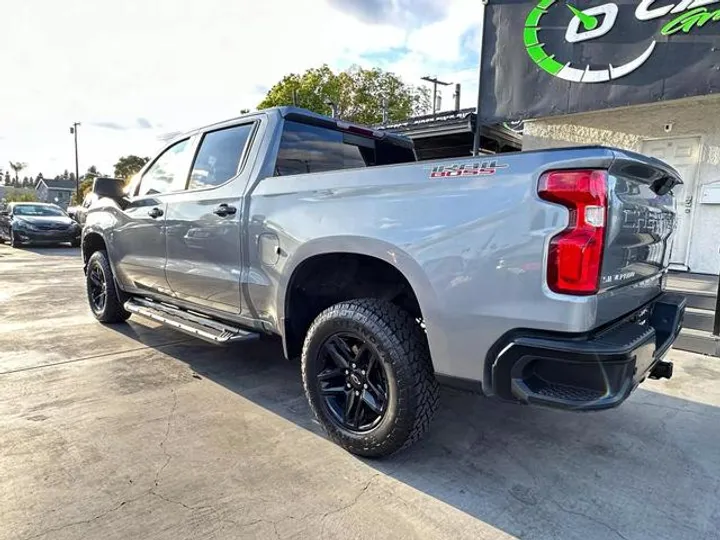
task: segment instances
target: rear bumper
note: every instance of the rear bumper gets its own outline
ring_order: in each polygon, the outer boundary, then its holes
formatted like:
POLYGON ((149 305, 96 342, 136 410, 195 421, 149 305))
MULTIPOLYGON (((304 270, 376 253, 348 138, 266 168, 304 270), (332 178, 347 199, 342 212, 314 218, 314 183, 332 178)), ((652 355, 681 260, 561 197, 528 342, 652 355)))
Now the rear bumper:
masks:
POLYGON ((653 378, 669 378, 672 374, 672 364, 661 360, 675 340, 682 326, 686 301, 683 295, 664 293, 652 302, 622 321, 592 335, 579 336, 517 331, 510 334, 501 345, 500 351, 492 361, 492 378, 493 392, 499 397, 552 408, 579 410, 600 410, 615 407, 622 403, 640 383, 649 376, 653 378))

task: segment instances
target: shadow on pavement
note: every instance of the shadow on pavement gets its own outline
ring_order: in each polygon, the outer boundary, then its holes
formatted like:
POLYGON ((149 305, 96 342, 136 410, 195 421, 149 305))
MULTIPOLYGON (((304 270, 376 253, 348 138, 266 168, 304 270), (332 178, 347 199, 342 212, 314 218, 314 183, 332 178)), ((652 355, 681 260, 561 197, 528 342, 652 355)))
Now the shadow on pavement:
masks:
MULTIPOLYGON (((510 534, 524 538, 647 539, 717 538, 720 522, 720 428, 720 409, 640 388, 621 408, 600 413, 569 413, 523 407, 446 389, 441 392, 442 404, 428 437, 412 448, 384 460, 362 460, 371 467, 510 534)), ((324 432, 312 418, 302 390, 299 365, 285 360, 279 342, 263 340, 221 348, 193 340, 180 345, 163 347, 163 352, 189 365, 197 373, 300 426, 325 438, 324 432)), ((114 328, 126 335, 141 340, 141 335, 130 325, 121 325, 114 328)))

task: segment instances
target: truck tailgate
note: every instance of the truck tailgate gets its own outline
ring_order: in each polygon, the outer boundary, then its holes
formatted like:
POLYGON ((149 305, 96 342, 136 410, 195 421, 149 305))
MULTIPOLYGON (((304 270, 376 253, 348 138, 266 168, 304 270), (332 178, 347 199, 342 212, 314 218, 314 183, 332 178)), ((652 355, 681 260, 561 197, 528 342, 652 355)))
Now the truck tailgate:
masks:
POLYGON ((672 187, 682 182, 678 173, 668 165, 656 159, 628 152, 616 151, 616 158, 609 170, 608 187, 608 207, 605 246, 601 269, 597 322, 602 323, 613 320, 639 307, 659 294, 662 289, 662 279, 668 266, 675 222, 675 214, 672 187))

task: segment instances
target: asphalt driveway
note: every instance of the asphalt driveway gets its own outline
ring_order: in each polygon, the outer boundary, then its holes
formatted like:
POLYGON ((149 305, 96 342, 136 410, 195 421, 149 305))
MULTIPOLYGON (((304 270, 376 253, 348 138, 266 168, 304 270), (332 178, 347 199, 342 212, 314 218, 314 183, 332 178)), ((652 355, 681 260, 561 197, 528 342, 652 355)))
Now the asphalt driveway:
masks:
POLYGON ((518 538, 695 540, 720 538, 720 360, 672 351, 677 375, 670 381, 649 381, 618 410, 591 414, 562 413, 504 404, 450 390, 442 391, 442 406, 429 437, 408 451, 383 461, 358 460, 328 441, 310 415, 301 387, 298 365, 284 361, 278 343, 262 342, 218 348, 136 318, 123 325, 104 327, 94 322, 87 308, 79 252, 68 247, 14 250, 0 244, 0 539, 41 539, 340 538, 518 538))

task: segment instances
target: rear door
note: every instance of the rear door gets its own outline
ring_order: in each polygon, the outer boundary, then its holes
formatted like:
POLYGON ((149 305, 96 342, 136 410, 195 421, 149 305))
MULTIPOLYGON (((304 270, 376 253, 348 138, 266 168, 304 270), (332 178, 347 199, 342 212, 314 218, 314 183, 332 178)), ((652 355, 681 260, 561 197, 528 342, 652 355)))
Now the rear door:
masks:
POLYGON ((241 312, 240 278, 241 274, 241 251, 242 197, 249 173, 246 163, 248 150, 258 123, 247 120, 245 123, 202 133, 185 191, 168 196, 166 212, 167 250, 166 276, 173 295, 182 300, 206 306, 216 310, 236 314, 241 312))
POLYGON ((126 288, 140 292, 146 291, 167 294, 171 293, 165 275, 166 252, 165 237, 167 196, 172 192, 184 189, 188 174, 192 145, 192 138, 187 138, 173 144, 160 154, 142 176, 127 207, 118 214, 118 222, 112 232, 113 256, 118 277, 126 288))

